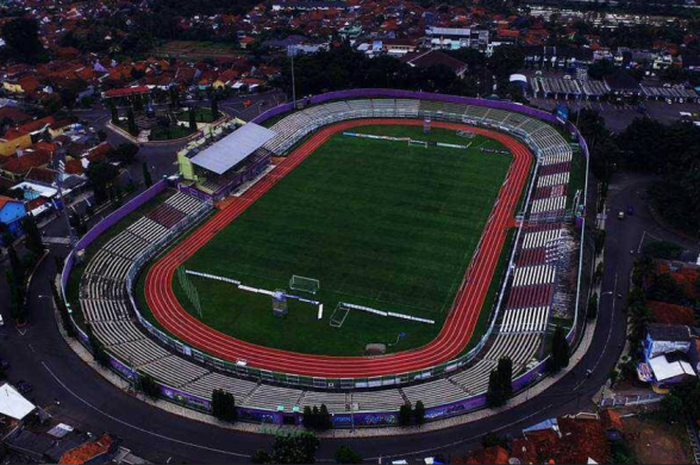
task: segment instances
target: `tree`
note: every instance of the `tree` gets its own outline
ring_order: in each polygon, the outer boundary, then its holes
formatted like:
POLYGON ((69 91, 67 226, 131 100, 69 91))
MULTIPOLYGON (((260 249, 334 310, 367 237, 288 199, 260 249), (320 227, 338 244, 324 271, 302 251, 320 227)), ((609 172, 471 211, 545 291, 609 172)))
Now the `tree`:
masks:
POLYGON ((118 169, 109 163, 102 161, 98 161, 89 164, 86 174, 95 194, 95 198, 98 204, 107 200, 109 192, 113 184, 119 173, 118 169))
POLYGON ((656 276, 649 290, 649 299, 683 305, 688 303, 688 296, 686 296, 684 288, 678 283, 677 283, 669 273, 663 273, 656 276))
POLYGON ((100 340, 96 337, 92 328, 92 325, 88 324, 86 327, 86 331, 88 338, 89 345, 92 349, 92 353, 95 360, 98 364, 104 367, 110 367, 110 361, 109 356, 105 350, 104 346, 100 340))
POLYGON ((112 149, 111 158, 117 161, 122 162, 126 164, 132 164, 136 159, 139 149, 138 145, 130 142, 120 144, 116 149, 112 149))
POLYGON ((487 394, 487 405, 493 408, 505 405, 510 397, 512 397, 512 375, 513 371, 511 358, 505 357, 501 357, 498 362, 497 368, 490 373, 487 394))
POLYGON ((20 259, 13 245, 10 243, 6 248, 10 265, 10 269, 18 281, 23 281, 25 276, 26 272, 24 265, 20 259))
POLYGON ((51 290, 54 303, 59 312, 60 320, 66 334, 70 337, 75 337, 75 330, 70 320, 70 316, 64 301, 61 298, 57 288, 54 280, 48 279, 51 290))
POLYGON ((323 431, 331 429, 333 426, 332 418, 325 404, 321 404, 321 406, 319 409, 319 421, 318 419, 319 426, 319 430, 323 431))
POLYGON ((215 389, 212 394, 212 412, 213 416, 220 420, 228 422, 234 422, 237 418, 237 411, 235 405, 235 398, 232 394, 221 389, 215 389))
POLYGON ((667 127, 658 121, 647 117, 643 118, 636 118, 632 122, 619 136, 617 140, 619 146, 622 152, 624 161, 627 166, 633 169, 648 172, 655 172, 663 170, 666 164, 664 158, 666 158, 669 148, 666 144, 658 144, 659 140, 666 140, 667 132, 667 127))
POLYGON ((325 404, 322 404, 320 408, 316 406, 310 407, 305 405, 303 412, 302 423, 305 428, 313 430, 324 431, 332 428, 333 425, 331 416, 325 404))
POLYGON ((271 458, 270 454, 266 451, 261 449, 258 449, 252 456, 250 461, 254 464, 264 464, 271 463, 271 458))
POLYGON ((513 392, 512 387, 513 364, 511 359, 508 356, 499 358, 497 369, 499 383, 502 393, 504 400, 507 401, 511 397, 513 392))
POLYGON ((589 298, 587 312, 587 320, 593 320, 597 317, 598 305, 598 296, 595 291, 589 298))
POLYGON ((315 455, 318 449, 320 442, 314 434, 309 432, 304 432, 295 435, 287 434, 278 434, 275 438, 274 442, 270 451, 259 450, 253 455, 253 463, 297 464, 300 463, 315 463, 315 455))
POLYGON ((218 106, 218 98, 217 96, 213 96, 211 100, 211 109, 212 117, 215 121, 216 120, 220 117, 220 114, 218 106))
POLYGON ((138 381, 138 389, 151 399, 156 400, 160 395, 160 390, 159 386, 153 377, 147 374, 139 374, 138 381))
POLYGON ((2 27, 1 33, 4 40, 17 59, 22 60, 33 61, 42 52, 43 48, 39 38, 39 24, 37 20, 23 17, 19 17, 6 22, 2 27))
POLYGON ((660 410, 665 420, 669 423, 674 423, 681 420, 685 414, 685 406, 682 398, 672 392, 663 398, 660 403, 660 410))
POLYGON ((27 214, 22 221, 22 225, 25 235, 25 244, 28 250, 39 256, 43 254, 45 250, 42 237, 35 220, 32 214, 27 214))
POLYGON ((110 110, 111 114, 111 120, 112 124, 117 125, 119 122, 119 114, 118 110, 116 106, 112 100, 109 100, 107 104, 110 110))
POLYGON ((188 114, 189 118, 189 129, 193 132, 197 130, 196 113, 195 107, 191 107, 189 110, 188 114))
POLYGON ((179 108, 180 104, 178 87, 172 86, 169 91, 170 101, 170 105, 172 109, 175 109, 179 108))
POLYGON ((411 423, 412 411, 411 402, 407 402, 401 406, 399 411, 398 418, 398 422, 400 426, 409 426, 411 423))
POLYGON ((492 408, 501 406, 505 404, 505 399, 503 398, 503 394, 500 387, 497 370, 492 370, 489 376, 489 381, 487 390, 486 397, 487 406, 492 408))
POLYGON ((569 345, 566 339, 566 335, 564 330, 561 326, 557 326, 553 336, 551 353, 547 363, 548 370, 552 373, 556 373, 569 364, 569 345))
POLYGON ((341 445, 337 450, 335 454, 335 462, 339 464, 359 464, 363 462, 362 456, 357 452, 345 445, 341 445))
POLYGON ((130 134, 134 135, 138 135, 139 131, 138 126, 136 125, 134 112, 133 108, 129 107, 127 110, 127 129, 130 134))
POLYGON ((12 270, 6 270, 5 275, 6 280, 10 292, 9 299, 9 308, 11 317, 19 323, 24 322, 24 305, 23 307, 24 300, 23 283, 12 270))
POLYGON ((603 59, 595 62, 588 67, 588 74, 591 79, 601 80, 601 79, 614 73, 617 69, 612 61, 603 59))
POLYGON ((419 426, 425 424, 425 409, 424 405, 422 401, 418 400, 415 405, 413 412, 414 421, 419 426))
POLYGON ((143 176, 146 187, 151 187, 153 184, 152 178, 146 162, 145 161, 142 165, 143 176))
POLYGON ((507 447, 507 440, 503 438, 492 432, 488 432, 482 439, 481 444, 483 448, 496 447, 496 446, 503 447, 507 447))
POLYGON ((488 61, 488 67, 497 78, 501 80, 507 79, 510 75, 523 67, 525 58, 524 52, 519 47, 511 46, 501 46, 496 48, 494 52, 488 61))

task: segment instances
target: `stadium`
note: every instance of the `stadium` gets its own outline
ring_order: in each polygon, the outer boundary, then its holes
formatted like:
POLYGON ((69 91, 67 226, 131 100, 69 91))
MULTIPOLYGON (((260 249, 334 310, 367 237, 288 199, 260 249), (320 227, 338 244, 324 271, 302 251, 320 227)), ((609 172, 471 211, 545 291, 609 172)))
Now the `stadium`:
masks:
POLYGON ((548 342, 555 327, 564 327, 573 345, 581 336, 586 284, 583 278, 587 148, 575 127, 551 114, 512 103, 385 89, 361 89, 319 95, 269 110, 250 122, 231 120, 190 145, 178 155, 181 176, 160 181, 115 212, 83 237, 67 260, 60 280, 78 337, 88 349, 103 347, 112 369, 130 382, 149 375, 159 384, 161 397, 191 408, 209 412, 213 390, 222 389, 234 395, 241 419, 262 423, 299 424, 304 407, 327 405, 335 427, 396 425, 398 409, 406 403, 424 402, 428 420, 437 420, 484 407, 489 375, 503 356, 513 360, 514 390, 524 389, 544 376, 548 342))

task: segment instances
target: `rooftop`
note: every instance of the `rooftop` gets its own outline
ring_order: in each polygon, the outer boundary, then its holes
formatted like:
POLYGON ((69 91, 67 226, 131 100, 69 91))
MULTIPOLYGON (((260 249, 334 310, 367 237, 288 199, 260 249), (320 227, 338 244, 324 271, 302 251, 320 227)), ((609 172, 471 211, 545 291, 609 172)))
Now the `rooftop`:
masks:
POLYGON ((245 159, 250 155, 275 136, 275 132, 253 123, 248 123, 243 126, 224 138, 200 152, 191 159, 193 164, 220 175, 232 168, 245 159))

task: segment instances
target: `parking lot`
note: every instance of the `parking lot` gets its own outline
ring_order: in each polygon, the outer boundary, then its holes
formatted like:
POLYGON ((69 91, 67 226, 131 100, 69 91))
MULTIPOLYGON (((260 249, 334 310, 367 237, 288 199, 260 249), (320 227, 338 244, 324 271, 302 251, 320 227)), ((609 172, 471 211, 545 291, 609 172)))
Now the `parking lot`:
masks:
POLYGON ((637 105, 627 104, 618 105, 602 101, 581 101, 534 98, 530 100, 530 104, 548 110, 554 109, 558 102, 569 106, 571 111, 575 111, 579 108, 588 108, 599 112, 604 118, 608 126, 612 131, 619 132, 624 130, 634 119, 645 115, 667 124, 680 119, 680 112, 686 112, 700 115, 700 104, 686 103, 675 103, 669 104, 664 101, 644 101, 644 111, 640 110, 637 105))

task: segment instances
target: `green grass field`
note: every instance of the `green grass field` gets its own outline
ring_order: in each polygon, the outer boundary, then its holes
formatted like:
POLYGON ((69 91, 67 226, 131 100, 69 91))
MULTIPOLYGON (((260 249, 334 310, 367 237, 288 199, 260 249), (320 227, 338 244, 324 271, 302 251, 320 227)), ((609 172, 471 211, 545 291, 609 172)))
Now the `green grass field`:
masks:
MULTIPOLYGON (((305 353, 336 355, 361 355, 367 342, 393 343, 401 331, 408 335, 388 351, 399 351, 424 345, 438 335, 513 157, 482 153, 477 147, 504 148, 497 142, 477 135, 470 149, 410 146, 405 143, 354 138, 336 134, 184 264, 186 268, 241 280, 244 284, 271 290, 288 288, 288 281, 293 274, 320 279, 321 289, 313 298, 325 303, 324 319, 317 320, 317 307, 290 300, 288 317, 281 319, 273 317, 269 296, 244 292, 229 284, 190 276, 200 295, 204 323, 223 332, 257 344, 305 353), (341 329, 329 327, 329 318, 339 300, 436 320, 435 326, 352 311, 341 329)), ((461 144, 470 142, 452 131, 435 128, 425 137, 421 127, 397 126, 365 126, 355 131, 461 144)), ((196 314, 175 278, 175 292, 185 308, 196 314)))

